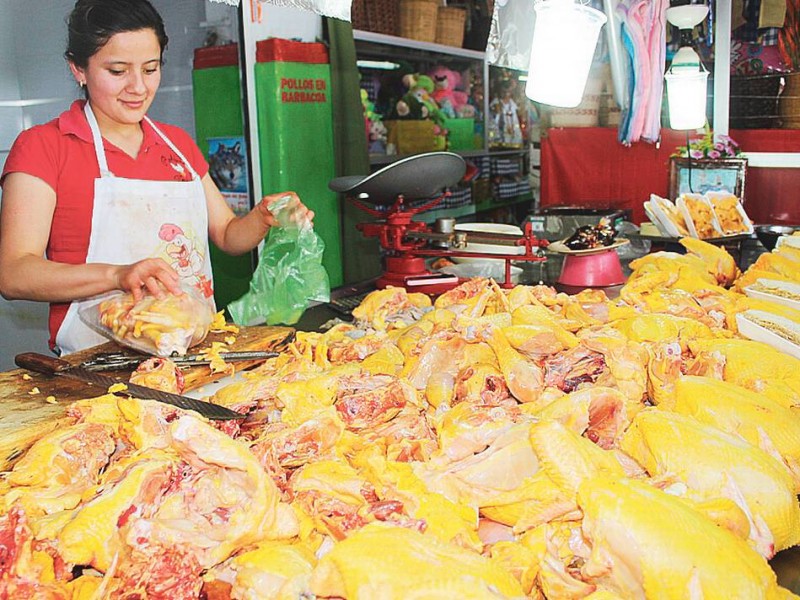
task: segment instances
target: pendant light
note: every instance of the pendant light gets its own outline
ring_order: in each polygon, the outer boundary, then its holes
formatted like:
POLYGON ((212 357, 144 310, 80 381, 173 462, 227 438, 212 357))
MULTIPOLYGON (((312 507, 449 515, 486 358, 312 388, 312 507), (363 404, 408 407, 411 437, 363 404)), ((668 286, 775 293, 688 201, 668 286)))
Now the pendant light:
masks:
POLYGON ((672 6, 666 10, 666 19, 680 29, 680 47, 665 75, 666 89, 668 99, 670 128, 678 130, 690 130, 704 127, 706 120, 707 86, 708 72, 703 65, 698 54, 693 48, 692 30, 707 17, 709 10, 707 6, 686 4, 681 6, 672 6))
POLYGON ((550 105, 571 108, 580 105, 591 65, 600 30, 607 19, 603 12, 584 5, 578 0, 538 0, 534 6, 535 20, 526 90, 526 94, 531 100, 550 105))

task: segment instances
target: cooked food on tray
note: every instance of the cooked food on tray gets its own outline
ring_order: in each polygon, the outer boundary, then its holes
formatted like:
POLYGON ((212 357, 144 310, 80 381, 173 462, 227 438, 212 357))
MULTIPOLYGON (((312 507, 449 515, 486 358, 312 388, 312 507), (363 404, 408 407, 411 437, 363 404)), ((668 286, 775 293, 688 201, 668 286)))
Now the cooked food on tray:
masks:
POLYGON ((747 290, 754 291, 798 302, 800 302, 800 285, 782 281, 763 278, 757 280, 755 283, 747 287, 747 290))
POLYGON ((613 244, 617 233, 613 226, 605 219, 597 225, 585 225, 578 228, 563 244, 571 250, 583 250, 609 246, 613 244))
POLYGON ((712 205, 720 227, 724 235, 732 235, 752 232, 752 227, 737 197, 732 194, 725 195, 719 194, 708 194, 708 198, 712 205))
POLYGON ((711 206, 705 198, 699 195, 683 194, 677 202, 685 208, 685 214, 691 222, 690 229, 694 229, 695 237, 702 239, 717 237, 718 233, 714 224, 714 214, 711 206))

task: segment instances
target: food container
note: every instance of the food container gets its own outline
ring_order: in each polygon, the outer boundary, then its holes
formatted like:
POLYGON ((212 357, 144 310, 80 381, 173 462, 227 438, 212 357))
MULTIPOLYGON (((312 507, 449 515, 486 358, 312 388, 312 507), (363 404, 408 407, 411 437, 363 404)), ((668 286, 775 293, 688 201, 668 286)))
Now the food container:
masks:
POLYGON ((654 223, 656 223, 657 227, 669 237, 683 237, 690 234, 684 217, 681 212, 670 200, 651 194, 649 205, 655 218, 654 223))
POLYGON ((765 278, 760 278, 753 284, 744 288, 745 294, 749 297, 765 300, 786 306, 795 309, 800 310, 800 284, 765 278))
MULTIPOLYGON (((509 234, 523 236, 523 231, 515 225, 495 223, 465 223, 455 225, 455 230, 465 232, 509 234)), ((494 244, 471 243, 468 240, 465 249, 467 252, 476 252, 491 254, 510 255, 508 254, 519 255, 524 254, 525 250, 524 246, 513 246, 494 244)), ((505 262, 500 259, 496 260, 474 257, 452 257, 452 260, 457 263, 482 262, 489 262, 502 264, 505 262)))
POLYGON ((789 338, 800 341, 800 326, 796 323, 783 317, 765 311, 755 310, 748 310, 736 315, 737 326, 740 334, 749 339, 765 343, 778 350, 794 357, 800 359, 800 346, 789 338))
POLYGON ((746 213, 740 201, 735 195, 728 192, 718 191, 708 191, 705 195, 710 202, 719 226, 719 228, 723 235, 729 235, 752 234, 754 230, 753 225, 749 217, 746 213), (734 210, 735 213, 726 217, 726 210, 734 210))
POLYGON ((700 239, 707 239, 722 236, 724 235, 717 221, 713 207, 709 201, 704 195, 698 194, 687 193, 681 195, 676 201, 676 205, 683 216, 690 236, 700 239))
POLYGON ((800 229, 800 227, 797 227, 785 225, 759 225, 754 228, 757 237, 761 243, 768 251, 772 251, 776 246, 781 236, 790 236, 796 231, 800 229))

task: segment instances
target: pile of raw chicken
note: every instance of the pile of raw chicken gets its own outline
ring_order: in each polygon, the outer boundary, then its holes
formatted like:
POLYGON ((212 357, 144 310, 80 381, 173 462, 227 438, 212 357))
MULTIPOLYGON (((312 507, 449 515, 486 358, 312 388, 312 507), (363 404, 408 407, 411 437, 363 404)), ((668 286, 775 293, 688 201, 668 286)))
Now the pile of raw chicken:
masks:
POLYGON ((767 559, 800 541, 800 362, 765 345, 737 337, 735 314, 750 309, 773 311, 800 323, 799 312, 745 296, 736 290, 762 276, 800 280, 800 262, 784 254, 765 254, 743 277, 726 251, 686 238, 687 254, 655 253, 633 262, 633 275, 613 302, 598 290, 567 297, 541 285, 502 290, 492 280, 474 279, 435 300, 393 288, 372 293, 356 311, 354 324, 341 323, 324 333, 301 333, 285 353, 216 393, 211 399, 248 415, 242 422, 214 423, 157 403, 106 396, 73 404, 70 424, 39 440, 0 481, 0 598, 237 599, 382 599, 619 598, 796 598, 778 585, 767 559))

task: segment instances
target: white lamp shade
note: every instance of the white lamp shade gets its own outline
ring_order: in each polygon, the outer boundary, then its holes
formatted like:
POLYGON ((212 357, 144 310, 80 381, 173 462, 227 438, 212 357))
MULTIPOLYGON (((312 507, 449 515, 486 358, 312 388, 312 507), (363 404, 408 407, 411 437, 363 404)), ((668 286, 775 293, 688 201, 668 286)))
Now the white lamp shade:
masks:
POLYGON ((665 76, 668 99, 670 128, 678 130, 685 130, 696 129, 704 127, 706 119, 707 87, 708 72, 697 70, 690 72, 682 70, 673 73, 669 71, 665 76))
POLYGON ((570 0, 543 0, 534 6, 536 15, 531 52, 526 94, 532 100, 550 105, 570 108, 580 105, 600 30, 607 19, 603 13, 593 8, 577 4, 570 0))

